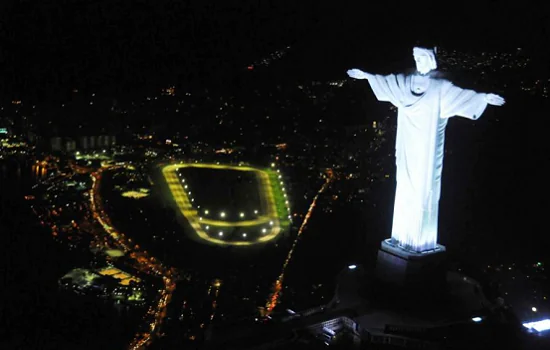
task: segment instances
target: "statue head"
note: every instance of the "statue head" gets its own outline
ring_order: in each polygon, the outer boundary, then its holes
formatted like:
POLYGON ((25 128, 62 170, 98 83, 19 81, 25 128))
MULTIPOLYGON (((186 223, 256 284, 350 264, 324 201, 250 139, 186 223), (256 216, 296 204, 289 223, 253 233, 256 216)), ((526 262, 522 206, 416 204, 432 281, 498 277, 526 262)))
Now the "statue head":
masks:
POLYGON ((417 71, 421 74, 426 74, 432 70, 436 70, 437 66, 435 55, 436 53, 436 48, 431 49, 420 47, 413 47, 413 55, 416 63, 417 71))

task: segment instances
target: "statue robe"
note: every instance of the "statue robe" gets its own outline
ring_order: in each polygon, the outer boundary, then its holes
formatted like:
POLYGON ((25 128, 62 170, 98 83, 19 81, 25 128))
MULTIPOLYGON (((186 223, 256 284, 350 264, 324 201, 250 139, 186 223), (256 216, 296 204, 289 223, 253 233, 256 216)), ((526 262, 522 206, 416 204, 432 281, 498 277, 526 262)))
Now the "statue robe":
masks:
POLYGON ((486 108, 485 94, 460 88, 446 80, 430 77, 427 89, 421 94, 412 93, 413 75, 393 74, 385 76, 368 74, 368 80, 377 100, 391 103, 398 108, 396 151, 397 180, 392 229, 392 241, 409 250, 418 252, 434 249, 437 244, 438 211, 440 195, 444 148, 445 129, 449 118, 455 115, 475 120, 479 118, 486 108))

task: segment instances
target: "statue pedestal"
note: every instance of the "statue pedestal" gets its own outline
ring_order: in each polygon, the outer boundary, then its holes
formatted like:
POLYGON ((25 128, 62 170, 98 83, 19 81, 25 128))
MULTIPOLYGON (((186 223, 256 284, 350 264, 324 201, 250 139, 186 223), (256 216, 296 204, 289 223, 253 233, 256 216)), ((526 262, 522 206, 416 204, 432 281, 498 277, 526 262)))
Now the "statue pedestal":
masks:
POLYGON ((445 284, 446 269, 445 262, 446 250, 444 246, 439 245, 433 250, 420 253, 406 250, 392 243, 390 239, 382 241, 377 260, 376 270, 376 274, 379 280, 386 283, 396 285, 402 287, 412 287, 410 288, 443 285, 445 284))

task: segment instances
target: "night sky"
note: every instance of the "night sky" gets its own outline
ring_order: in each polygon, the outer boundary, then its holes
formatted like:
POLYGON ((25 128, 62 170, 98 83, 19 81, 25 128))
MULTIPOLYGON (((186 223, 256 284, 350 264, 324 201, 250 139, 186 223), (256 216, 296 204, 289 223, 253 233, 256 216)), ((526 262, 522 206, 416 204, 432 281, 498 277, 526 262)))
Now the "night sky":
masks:
POLYGON ((304 51, 298 64, 312 71, 325 71, 360 62, 386 60, 394 52, 407 51, 418 40, 467 49, 494 48, 520 46, 548 59, 550 22, 546 8, 519 1, 458 2, 454 5, 445 3, 386 1, 382 2, 358 1, 319 2, 315 1, 96 1, 83 5, 83 1, 7 1, 2 3, 0 26, 0 74, 4 99, 29 97, 40 100, 61 96, 74 87, 127 93, 145 86, 183 85, 192 82, 230 82, 232 72, 265 53, 288 44, 304 51))

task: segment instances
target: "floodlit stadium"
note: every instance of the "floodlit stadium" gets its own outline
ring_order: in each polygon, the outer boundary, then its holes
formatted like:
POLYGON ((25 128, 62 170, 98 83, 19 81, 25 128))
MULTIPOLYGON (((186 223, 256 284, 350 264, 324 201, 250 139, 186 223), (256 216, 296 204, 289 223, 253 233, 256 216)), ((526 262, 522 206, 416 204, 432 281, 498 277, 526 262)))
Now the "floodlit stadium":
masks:
MULTIPOLYGON (((220 245, 247 246, 268 242, 274 239, 290 225, 290 210, 287 197, 280 173, 275 169, 260 169, 248 166, 239 166, 212 164, 186 163, 177 163, 164 166, 162 172, 173 199, 179 211, 183 215, 195 232, 198 238, 208 243, 220 245), (229 199, 210 198, 210 204, 204 196, 196 196, 192 193, 200 192, 198 187, 208 187, 217 185, 202 178, 203 183, 191 183, 183 173, 188 169, 204 169, 215 170, 216 178, 221 179, 231 172, 243 172, 238 177, 245 176, 254 178, 255 187, 246 191, 254 194, 257 200, 252 208, 229 211, 211 208, 215 204, 225 201, 238 202, 233 205, 240 205, 245 208, 247 203, 239 203, 241 193, 237 193, 229 199)), ((233 184, 229 184, 229 192, 232 193, 233 184)), ((239 189, 236 183, 234 188, 239 189)))

